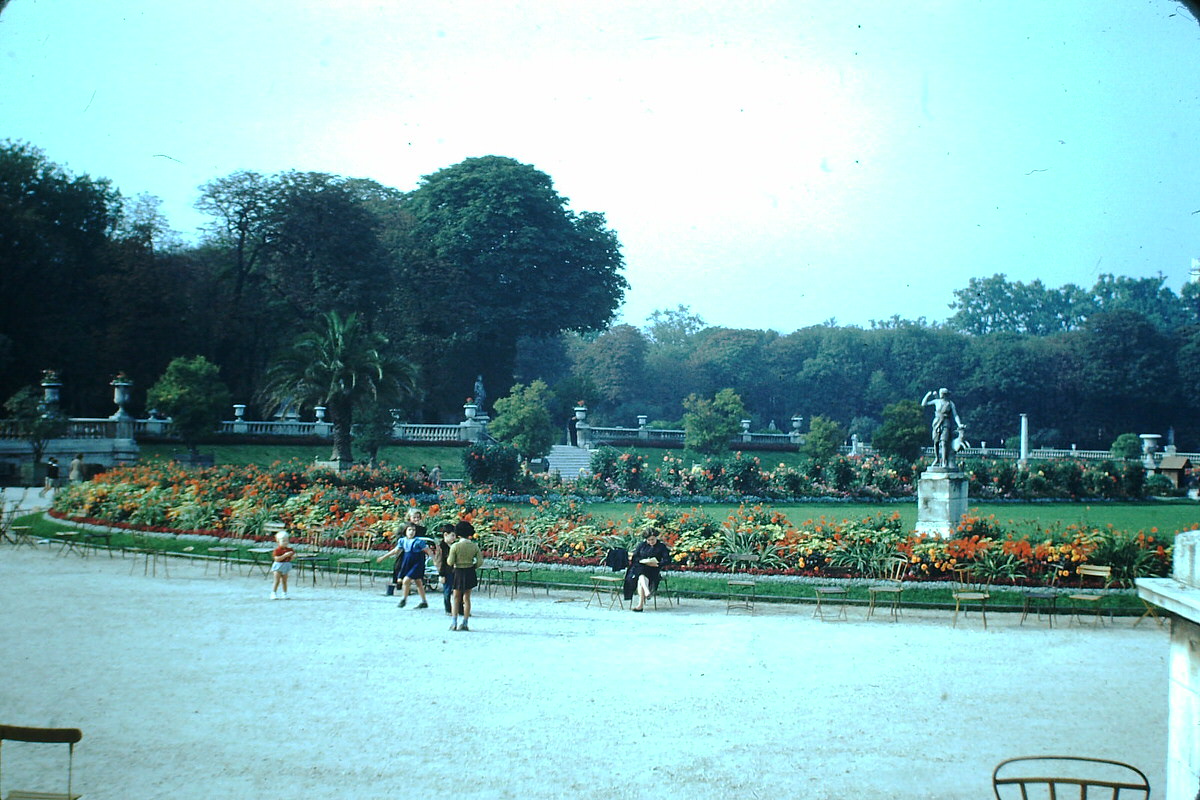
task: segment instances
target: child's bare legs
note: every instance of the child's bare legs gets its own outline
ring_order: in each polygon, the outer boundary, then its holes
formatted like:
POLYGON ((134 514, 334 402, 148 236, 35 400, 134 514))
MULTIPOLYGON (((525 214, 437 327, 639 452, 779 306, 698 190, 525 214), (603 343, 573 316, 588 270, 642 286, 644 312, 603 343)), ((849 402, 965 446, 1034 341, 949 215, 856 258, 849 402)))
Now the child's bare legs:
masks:
POLYGON ((452 610, 453 616, 451 629, 464 630, 469 630, 468 626, 468 622, 470 615, 471 604, 470 599, 471 597, 470 590, 455 589, 453 592, 452 610), (462 623, 460 627, 458 624, 458 619, 461 613, 462 619, 462 623))
POLYGON ((401 597, 402 601, 406 600, 410 592, 410 586, 412 582, 412 579, 408 577, 404 577, 401 581, 401 597))
POLYGON ((413 579, 422 605, 427 603, 423 579, 413 579))
POLYGON ((277 574, 281 580, 283 594, 286 596, 288 591, 288 573, 282 571, 277 574))

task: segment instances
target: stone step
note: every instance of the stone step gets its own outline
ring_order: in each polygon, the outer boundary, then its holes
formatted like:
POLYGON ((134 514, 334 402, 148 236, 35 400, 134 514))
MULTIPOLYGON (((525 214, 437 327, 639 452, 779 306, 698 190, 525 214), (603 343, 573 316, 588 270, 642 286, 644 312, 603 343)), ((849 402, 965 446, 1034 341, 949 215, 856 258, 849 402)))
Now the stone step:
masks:
POLYGON ((579 477, 581 471, 586 472, 590 469, 591 451, 586 449, 567 445, 554 445, 547 457, 548 471, 557 472, 563 480, 573 480, 579 477))

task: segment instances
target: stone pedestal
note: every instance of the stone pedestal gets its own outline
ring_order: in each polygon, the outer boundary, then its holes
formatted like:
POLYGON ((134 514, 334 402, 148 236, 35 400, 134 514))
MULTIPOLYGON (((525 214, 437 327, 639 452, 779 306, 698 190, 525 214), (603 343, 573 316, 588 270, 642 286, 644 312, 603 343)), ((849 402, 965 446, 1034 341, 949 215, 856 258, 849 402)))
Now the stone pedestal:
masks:
POLYGON ((930 468, 921 475, 918 485, 918 514, 916 532, 948 538, 968 511, 968 478, 961 471, 930 468))
POLYGON ((1169 612, 1171 619, 1168 702, 1167 781, 1165 796, 1168 800, 1194 800, 1200 785, 1200 656, 1200 531, 1192 531, 1175 536, 1172 578, 1138 579, 1136 584, 1139 597, 1169 612))

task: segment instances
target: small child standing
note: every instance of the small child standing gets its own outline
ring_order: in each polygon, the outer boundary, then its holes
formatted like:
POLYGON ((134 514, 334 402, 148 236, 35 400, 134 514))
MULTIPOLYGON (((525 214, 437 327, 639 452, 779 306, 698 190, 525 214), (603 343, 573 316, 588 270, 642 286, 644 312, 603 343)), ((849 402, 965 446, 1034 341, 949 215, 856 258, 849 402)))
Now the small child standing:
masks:
POLYGON ((287 589, 288 575, 292 567, 292 560, 295 554, 295 550, 289 546, 289 538, 287 533, 281 532, 276 535, 277 546, 273 552, 273 562, 271 570, 273 577, 273 584, 271 594, 271 599, 288 599, 287 589), (276 592, 281 589, 281 595, 276 592))

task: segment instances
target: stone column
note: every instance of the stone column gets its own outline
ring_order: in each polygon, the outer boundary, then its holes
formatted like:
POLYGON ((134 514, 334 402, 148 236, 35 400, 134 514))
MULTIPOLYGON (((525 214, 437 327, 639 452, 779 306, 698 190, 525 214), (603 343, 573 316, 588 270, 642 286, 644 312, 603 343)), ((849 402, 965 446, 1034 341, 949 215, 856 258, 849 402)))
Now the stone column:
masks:
POLYGON ((1200 530, 1177 534, 1175 539, 1172 578, 1137 578, 1136 584, 1139 597, 1170 614, 1170 639, 1168 703, 1167 782, 1165 796, 1167 800, 1194 800, 1200 788, 1200 530))

